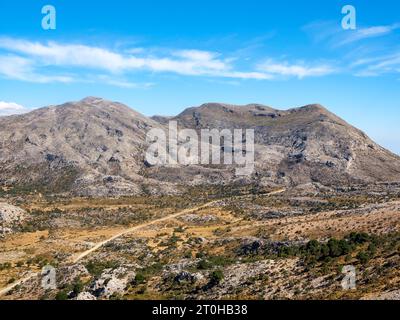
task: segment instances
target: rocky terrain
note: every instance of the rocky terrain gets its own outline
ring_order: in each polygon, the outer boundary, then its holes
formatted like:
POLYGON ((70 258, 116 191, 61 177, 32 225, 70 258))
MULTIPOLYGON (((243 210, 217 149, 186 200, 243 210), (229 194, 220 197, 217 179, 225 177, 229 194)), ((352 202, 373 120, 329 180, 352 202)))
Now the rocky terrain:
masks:
MULTIPOLYGON (((255 104, 240 106, 212 103, 188 109, 179 115, 166 120, 175 120, 184 128, 204 129, 209 128, 223 129, 227 128, 248 129, 255 129, 255 153, 256 170, 251 180, 263 185, 288 185, 293 186, 313 182, 317 182, 327 185, 338 185, 364 182, 387 181, 399 181, 400 174, 399 157, 384 149, 369 139, 366 134, 353 127, 320 105, 310 105, 283 111, 260 105, 255 104)), ((167 121, 158 119, 161 124, 167 121)))
POLYGON ((81 101, 43 108, 26 114, 0 118, 0 299, 87 300, 136 299, 398 299, 400 287, 400 158, 371 141, 366 135, 317 104, 283 111, 260 105, 237 106, 222 104, 208 104, 188 109, 174 117, 146 117, 121 104, 91 97, 81 101), (145 162, 146 134, 152 128, 166 128, 168 120, 176 120, 180 128, 204 129, 251 128, 255 130, 255 171, 249 177, 237 177, 230 166, 152 166, 145 162), (342 287, 346 275, 343 268, 350 266, 355 270, 355 288, 342 287), (42 285, 50 267, 55 269, 54 287, 42 285))
MULTIPOLYGON (((126 194, 142 194, 141 184, 144 184, 144 179, 140 172, 143 167, 145 137, 147 130, 157 126, 154 121, 141 115, 124 105, 95 98, 87 98, 82 101, 39 109, 27 114, 0 118, 1 128, 1 174, 1 180, 3 184, 22 192, 34 192, 57 193, 70 192, 89 195, 126 194)), ((157 182, 154 186, 154 191, 162 187, 162 183, 157 182)), ((146 179, 146 185, 152 185, 151 179, 146 179)))
POLYGON ((328 189, 320 186, 273 190, 268 193, 255 193, 245 187, 234 196, 221 194, 218 189, 209 189, 207 193, 200 189, 193 189, 185 196, 159 196, 104 198, 29 198, 19 203, 30 217, 12 234, 7 234, 0 243, 0 294, 2 299, 69 299, 73 300, 134 299, 397 299, 400 286, 400 185, 395 183, 370 185, 356 185, 346 188, 328 189), (56 271, 56 288, 43 288, 41 268, 52 265, 56 271), (342 268, 349 265, 356 269, 356 289, 344 290, 341 285, 345 275, 342 268))
POLYGON ((12 233, 13 229, 20 225, 27 220, 27 215, 25 211, 18 207, 5 203, 0 202, 0 237, 4 236, 7 233, 12 233))
POLYGON ((356 183, 368 183, 380 181, 400 181, 400 158, 371 141, 365 134, 319 105, 312 105, 283 111, 256 104, 240 106, 213 103, 187 109, 176 117, 147 117, 120 103, 89 97, 77 102, 43 108, 23 115, 0 117, 0 184, 17 194, 44 193, 71 194, 85 196, 101 196, 182 193, 188 185, 223 184, 254 184, 267 187, 302 185, 308 183, 319 183, 323 185, 346 185, 356 183), (179 128, 204 129, 255 129, 255 169, 252 175, 244 178, 235 176, 232 166, 150 166, 145 163, 145 153, 147 149, 146 134, 152 128, 165 128, 169 120, 178 121, 179 128))

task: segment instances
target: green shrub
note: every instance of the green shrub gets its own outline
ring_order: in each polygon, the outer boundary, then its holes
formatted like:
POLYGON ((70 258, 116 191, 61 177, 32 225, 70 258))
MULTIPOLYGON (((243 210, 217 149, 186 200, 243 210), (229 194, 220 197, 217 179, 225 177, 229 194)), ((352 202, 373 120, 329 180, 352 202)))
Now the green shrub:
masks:
POLYGON ((79 295, 79 293, 81 293, 84 287, 84 285, 80 279, 77 279, 73 285, 73 289, 72 290, 75 296, 79 295))
POLYGON ((146 281, 146 277, 141 273, 137 273, 134 280, 134 284, 136 285, 144 283, 146 281))
POLYGON ((118 267, 119 267, 119 263, 115 261, 100 261, 94 260, 96 261, 91 260, 93 261, 89 261, 85 266, 89 273, 93 275, 94 276, 100 276, 104 269, 114 269, 118 267))
POLYGON ((222 256, 209 256, 208 259, 207 259, 212 266, 225 266, 231 264, 232 264, 233 261, 234 260, 228 257, 222 256))
POLYGON ((368 234, 364 233, 358 233, 352 232, 348 237, 349 242, 351 243, 358 244, 362 244, 369 241, 370 240, 370 236, 368 234))
POLYGON ((358 256, 356 256, 360 263, 362 264, 366 264, 370 258, 368 254, 364 251, 360 251, 357 255, 358 256))
POLYGON ((59 291, 56 295, 55 299, 58 300, 68 300, 68 295, 66 291, 64 290, 60 290, 62 291, 59 291))
POLYGON ((180 226, 174 229, 174 232, 179 233, 181 233, 185 231, 186 230, 182 227, 184 226, 180 226))
POLYGON ((217 285, 223 280, 224 276, 223 272, 220 270, 215 270, 217 271, 213 271, 210 275, 210 283, 213 285, 217 285))
POLYGON ((369 256, 371 256, 371 257, 375 255, 377 250, 377 248, 375 244, 374 243, 370 243, 367 249, 369 256))
POLYGON ((197 268, 201 270, 205 270, 211 268, 212 265, 207 261, 207 260, 203 259, 198 262, 197 268))

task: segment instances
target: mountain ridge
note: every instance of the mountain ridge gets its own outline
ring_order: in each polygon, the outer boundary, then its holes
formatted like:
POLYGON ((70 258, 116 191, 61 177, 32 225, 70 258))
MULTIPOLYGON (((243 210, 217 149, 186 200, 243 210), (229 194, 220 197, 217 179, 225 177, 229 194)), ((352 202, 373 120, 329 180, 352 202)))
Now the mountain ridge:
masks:
POLYGON ((156 116, 148 117, 123 104, 96 97, 87 97, 81 100, 42 108, 20 115, 0 117, 0 183, 4 186, 16 186, 27 191, 37 191, 97 196, 152 193, 160 194, 181 192, 184 185, 228 184, 238 182, 244 184, 256 184, 268 187, 279 186, 293 186, 313 182, 330 185, 400 181, 400 157, 373 142, 367 135, 320 105, 316 104, 285 110, 280 110, 259 104, 238 105, 214 103, 207 103, 197 107, 189 107, 176 116, 168 117, 156 116), (255 171, 251 176, 243 178, 235 177, 233 168, 228 166, 176 166, 154 167, 146 165, 144 157, 147 148, 146 133, 153 128, 165 129, 169 120, 175 120, 180 128, 205 129, 255 129, 255 171))

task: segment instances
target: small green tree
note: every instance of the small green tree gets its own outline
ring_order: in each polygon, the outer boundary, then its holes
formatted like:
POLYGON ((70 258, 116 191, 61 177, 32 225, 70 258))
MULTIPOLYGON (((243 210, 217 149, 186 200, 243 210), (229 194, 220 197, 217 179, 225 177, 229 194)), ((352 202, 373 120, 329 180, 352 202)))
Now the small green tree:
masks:
POLYGON ((338 257, 342 255, 342 252, 340 244, 338 240, 334 239, 330 239, 328 242, 329 252, 329 256, 332 257, 338 257))
POLYGON ((215 285, 217 285, 223 280, 224 276, 223 272, 220 270, 214 270, 210 275, 210 284, 215 285))
POLYGON ((146 281, 146 277, 141 273, 137 273, 135 277, 134 283, 137 285, 140 284, 142 284, 146 281))

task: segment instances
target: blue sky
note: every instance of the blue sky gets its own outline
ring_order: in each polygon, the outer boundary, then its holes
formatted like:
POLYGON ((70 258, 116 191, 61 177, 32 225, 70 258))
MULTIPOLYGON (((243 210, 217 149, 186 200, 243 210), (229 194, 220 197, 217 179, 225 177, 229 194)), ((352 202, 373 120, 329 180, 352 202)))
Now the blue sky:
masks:
POLYGON ((400 89, 400 3, 394 0, 304 1, 283 0, 274 2, 265 0, 207 1, 100 1, 50 0, 44 1, 0 0, 0 114, 21 112, 42 106, 80 99, 86 96, 97 96, 120 101, 147 115, 159 114, 170 115, 177 114, 187 107, 209 102, 223 102, 241 104, 256 102, 283 109, 319 102, 352 124, 360 128, 382 145, 400 155, 400 89), (345 30, 341 27, 342 7, 349 4, 356 8, 357 30, 345 30), (49 3, 56 8, 57 30, 43 30, 41 8, 49 3))

